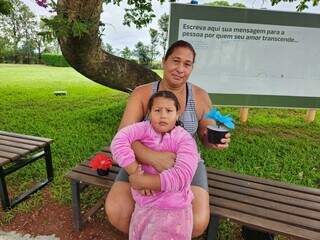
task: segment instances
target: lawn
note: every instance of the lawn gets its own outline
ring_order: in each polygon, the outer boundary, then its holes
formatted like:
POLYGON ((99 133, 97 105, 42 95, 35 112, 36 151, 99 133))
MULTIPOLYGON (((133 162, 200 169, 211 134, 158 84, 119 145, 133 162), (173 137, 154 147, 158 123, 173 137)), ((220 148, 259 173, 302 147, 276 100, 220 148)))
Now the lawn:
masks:
MULTIPOLYGON (((63 176, 74 166, 104 146, 109 144, 118 126, 128 95, 95 83, 82 76, 71 68, 61 68, 31 65, 8 65, 0 64, 0 130, 41 136, 54 139, 52 150, 55 175, 54 181, 50 186, 50 190, 56 199, 62 202, 71 203, 71 195, 69 181, 63 176), (66 96, 54 96, 56 90, 68 91, 66 96)), ((232 143, 226 151, 210 151, 200 148, 207 165, 226 170, 299 184, 317 188, 317 181, 320 177, 320 120, 319 113, 314 122, 308 125, 304 120, 306 109, 270 109, 254 108, 250 109, 248 124, 239 124, 239 108, 219 107, 222 113, 230 113, 236 120, 237 127, 232 133, 232 143)), ((33 180, 40 178, 44 175, 44 169, 38 162, 9 178, 11 192, 20 191, 33 180)), ((26 211, 42 200, 35 197, 32 201, 28 201, 6 215, 7 221, 17 211, 26 211)))

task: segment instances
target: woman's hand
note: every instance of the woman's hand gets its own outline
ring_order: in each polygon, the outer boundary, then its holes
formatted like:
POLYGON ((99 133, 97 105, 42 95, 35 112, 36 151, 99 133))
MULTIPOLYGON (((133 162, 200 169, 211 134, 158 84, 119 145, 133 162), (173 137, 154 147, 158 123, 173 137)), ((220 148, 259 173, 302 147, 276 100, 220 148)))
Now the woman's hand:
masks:
POLYGON ((135 153, 136 159, 141 163, 145 164, 150 165, 153 167, 160 173, 163 171, 173 167, 176 158, 176 154, 169 152, 161 152, 155 151, 145 146, 140 142, 139 141, 135 141, 135 142, 131 144, 132 148, 135 153))
POLYGON ((155 169, 160 173, 165 170, 169 169, 173 167, 175 163, 176 155, 175 153, 167 152, 160 152, 156 154, 154 159, 153 160, 153 164, 152 164, 155 169))
POLYGON ((229 133, 226 134, 224 139, 223 137, 221 140, 222 143, 218 144, 212 144, 208 142, 208 133, 206 128, 204 131, 204 138, 205 140, 204 145, 208 148, 214 149, 221 150, 225 149, 229 147, 229 144, 231 140, 231 134, 229 133))

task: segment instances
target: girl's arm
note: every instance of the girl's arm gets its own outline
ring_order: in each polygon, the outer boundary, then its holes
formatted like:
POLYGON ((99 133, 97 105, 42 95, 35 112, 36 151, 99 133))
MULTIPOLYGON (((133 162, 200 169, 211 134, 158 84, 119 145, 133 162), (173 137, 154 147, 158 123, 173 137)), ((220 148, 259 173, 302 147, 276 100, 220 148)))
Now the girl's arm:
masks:
POLYGON ((134 173, 136 171, 138 164, 135 158, 135 155, 131 147, 131 145, 134 141, 142 139, 144 137, 148 124, 147 122, 140 122, 128 126, 124 128, 120 129, 113 139, 111 145, 111 150, 114 159, 121 167, 125 168, 129 175, 134 173))

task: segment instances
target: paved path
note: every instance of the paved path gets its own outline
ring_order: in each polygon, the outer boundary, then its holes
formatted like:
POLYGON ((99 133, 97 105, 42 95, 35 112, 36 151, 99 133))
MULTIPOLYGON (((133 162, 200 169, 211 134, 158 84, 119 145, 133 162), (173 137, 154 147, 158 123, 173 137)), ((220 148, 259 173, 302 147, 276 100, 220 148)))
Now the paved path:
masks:
POLYGON ((60 239, 54 236, 55 235, 46 236, 42 236, 32 237, 30 234, 22 235, 15 232, 4 232, 0 230, 0 240, 58 240, 60 239))

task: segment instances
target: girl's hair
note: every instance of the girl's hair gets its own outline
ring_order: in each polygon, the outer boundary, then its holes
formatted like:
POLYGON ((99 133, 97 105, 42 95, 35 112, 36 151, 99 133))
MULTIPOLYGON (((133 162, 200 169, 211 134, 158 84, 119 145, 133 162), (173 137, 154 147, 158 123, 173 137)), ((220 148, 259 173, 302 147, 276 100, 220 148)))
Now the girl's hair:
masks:
POLYGON ((147 107, 149 112, 151 111, 153 104, 155 98, 161 97, 165 98, 170 99, 173 101, 177 111, 180 109, 180 105, 178 100, 175 94, 170 91, 159 91, 155 93, 150 97, 150 98, 148 102, 148 106, 147 107))
POLYGON ((193 62, 195 62, 196 53, 192 45, 189 43, 183 40, 179 40, 175 42, 168 48, 168 49, 164 57, 165 62, 166 61, 170 55, 174 52, 175 49, 181 47, 183 48, 187 48, 192 51, 193 55, 193 62))
MULTIPOLYGON (((154 99, 161 97, 172 100, 173 101, 176 108, 176 111, 179 111, 180 107, 179 101, 178 100, 175 94, 170 91, 159 91, 155 93, 150 97, 147 107, 148 111, 148 115, 150 113, 153 105, 154 99)), ((176 125, 177 126, 182 126, 183 128, 183 123, 179 120, 177 120, 176 125)))

